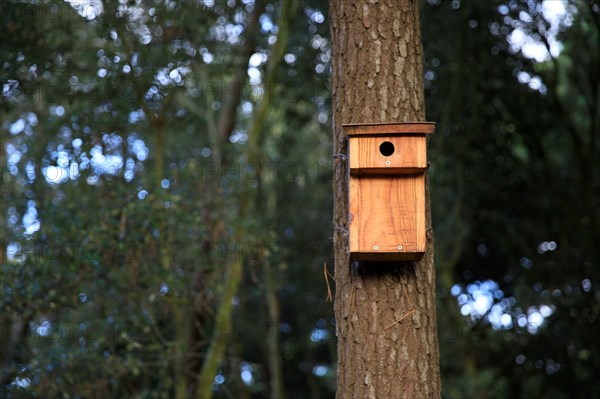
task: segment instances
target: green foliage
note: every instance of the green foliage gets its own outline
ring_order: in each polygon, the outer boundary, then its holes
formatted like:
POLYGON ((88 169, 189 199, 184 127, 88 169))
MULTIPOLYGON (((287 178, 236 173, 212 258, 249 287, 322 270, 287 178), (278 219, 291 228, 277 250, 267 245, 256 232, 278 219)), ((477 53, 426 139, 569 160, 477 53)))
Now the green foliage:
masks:
POLYGON ((597 341, 588 332, 597 329, 599 305, 596 237, 600 220, 598 188, 600 176, 598 143, 600 114, 598 106, 599 53, 597 45, 600 11, 596 1, 563 2, 567 12, 554 25, 542 16, 544 9, 560 2, 429 2, 425 7, 423 19, 440 23, 424 23, 425 61, 430 78, 427 83, 428 116, 439 123, 430 147, 434 224, 436 228, 437 261, 441 281, 439 322, 446 397, 592 397, 598 395, 598 368, 593 359, 576 356, 582 350, 597 350, 597 341), (542 47, 554 55, 539 63, 524 56, 514 31, 524 32, 542 47), (564 45, 559 55, 552 47, 553 36, 564 45), (482 300, 479 313, 473 307, 478 296, 482 300), (452 41, 441 38, 452 29, 452 41), (456 310, 457 298, 461 310, 467 319, 456 310), (446 329, 456 333, 443 336, 446 329))
MULTIPOLYGON (((310 225, 329 225, 327 171, 313 175, 313 167, 329 162, 327 120, 317 121, 319 112, 326 116, 326 76, 311 74, 304 88, 295 87, 296 66, 314 65, 327 50, 304 45, 308 33, 326 36, 327 26, 309 19, 319 5, 303 10, 294 3, 288 18, 292 28, 286 62, 276 64, 276 83, 267 88, 272 99, 261 128, 261 154, 250 164, 245 150, 249 127, 263 98, 259 82, 247 83, 248 57, 255 53, 252 63, 265 79, 264 58, 270 57, 280 7, 278 3, 217 2, 213 4, 148 1, 136 5, 112 2, 94 3, 96 14, 78 14, 77 3, 2 3, 2 158, 3 172, 2 193, 2 310, 1 315, 2 397, 100 397, 165 398, 191 394, 212 335, 228 338, 226 357, 218 361, 225 380, 211 385, 218 397, 227 397, 232 390, 262 396, 269 390, 264 342, 272 328, 264 317, 264 269, 276 271, 278 298, 285 301, 297 294, 298 286, 287 287, 288 274, 298 273, 307 291, 314 290, 314 281, 296 270, 319 269, 329 255, 328 228, 313 231, 310 225), (224 271, 237 259, 244 263, 244 286, 234 297, 234 322, 230 325, 215 325, 213 317, 222 300, 224 271), (218 117, 233 103, 233 131, 215 141, 218 117), (296 229, 311 243, 317 243, 322 252, 306 258, 296 241, 296 229), (239 211, 247 192, 258 198, 246 218, 239 218, 239 211), (240 68, 243 76, 239 101, 228 83, 240 68), (240 367, 251 372, 252 380, 240 381, 240 367), (298 194, 311 212, 299 212, 298 194), (257 30, 251 30, 252 18, 260 18, 257 30), (295 147, 313 146, 309 154, 295 147)), ((302 320, 291 314, 282 340, 286 362, 286 384, 311 378, 315 354, 301 353, 315 320, 332 315, 328 305, 320 300, 319 308, 302 320), (308 367, 297 368, 299 353, 308 367)))

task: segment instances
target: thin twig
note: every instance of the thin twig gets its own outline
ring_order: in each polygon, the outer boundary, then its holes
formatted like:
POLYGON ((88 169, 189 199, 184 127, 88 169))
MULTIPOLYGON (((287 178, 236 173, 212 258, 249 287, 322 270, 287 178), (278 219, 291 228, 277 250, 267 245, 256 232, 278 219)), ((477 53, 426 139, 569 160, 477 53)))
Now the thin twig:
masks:
POLYGON ((329 273, 327 269, 326 262, 324 264, 324 273, 325 279, 327 286, 327 292, 328 290, 327 297, 327 301, 331 302, 333 301, 332 296, 331 287, 330 287, 328 275, 329 273))
POLYGON ((404 319, 412 314, 417 310, 415 308, 407 313, 399 319, 394 322, 385 328, 384 331, 387 330, 396 324, 400 322, 404 319))
POLYGON ((335 281, 335 276, 328 271, 328 270, 327 268, 327 273, 329 276, 330 277, 335 281))

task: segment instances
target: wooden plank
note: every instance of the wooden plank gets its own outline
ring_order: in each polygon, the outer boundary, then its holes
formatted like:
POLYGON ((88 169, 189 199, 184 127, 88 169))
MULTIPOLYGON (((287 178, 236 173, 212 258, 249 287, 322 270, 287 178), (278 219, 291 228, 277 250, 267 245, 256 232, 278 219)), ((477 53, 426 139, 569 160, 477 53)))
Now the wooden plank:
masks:
POLYGON ((412 176, 378 176, 358 177, 350 176, 349 198, 350 250, 350 257, 354 260, 419 260, 425 251, 425 205, 424 174, 412 176))
POLYGON ((423 173, 427 170, 426 147, 426 141, 424 136, 408 135, 410 136, 363 136, 350 138, 349 143, 349 157, 350 173, 353 175, 376 174, 414 174, 423 173), (383 143, 391 143, 393 150, 393 154, 385 156, 380 149, 383 143))
POLYGON ((414 134, 433 134, 435 129, 435 123, 431 122, 397 122, 395 123, 361 123, 343 124, 342 126, 345 134, 351 137, 359 135, 374 135, 385 134, 389 135, 414 134))

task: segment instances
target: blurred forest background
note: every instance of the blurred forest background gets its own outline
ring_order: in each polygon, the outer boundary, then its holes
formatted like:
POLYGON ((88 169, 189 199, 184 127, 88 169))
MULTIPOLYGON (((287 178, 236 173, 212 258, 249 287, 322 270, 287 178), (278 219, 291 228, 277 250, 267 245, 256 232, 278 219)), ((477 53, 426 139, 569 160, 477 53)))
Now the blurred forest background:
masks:
MULTIPOLYGON (((0 2, 0 152, 1 178, 0 201, 0 398, 333 398, 335 390, 335 327, 323 266, 332 268, 330 70, 331 54, 326 1, 203 0, 5 1, 0 2)), ((447 398, 600 398, 600 6, 598 0, 426 0, 421 5, 428 120, 438 123, 428 147, 438 279, 438 312, 443 394, 447 398)))

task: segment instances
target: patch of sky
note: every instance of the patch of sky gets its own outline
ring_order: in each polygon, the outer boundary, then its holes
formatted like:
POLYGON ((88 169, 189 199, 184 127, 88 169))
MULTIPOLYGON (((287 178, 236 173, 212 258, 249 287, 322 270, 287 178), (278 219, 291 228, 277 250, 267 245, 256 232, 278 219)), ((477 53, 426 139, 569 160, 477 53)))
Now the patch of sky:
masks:
POLYGON ((505 297, 504 293, 499 287, 498 283, 492 280, 486 280, 484 281, 476 281, 463 287, 459 283, 452 286, 450 292, 456 298, 462 315, 470 318, 470 320, 475 321, 482 319, 486 321, 495 329, 502 329, 506 330, 518 327, 527 330, 530 334, 535 334, 544 323, 546 319, 554 313, 554 307, 544 304, 537 306, 529 306, 525 315, 519 308, 513 308, 517 300, 513 297, 505 297))

